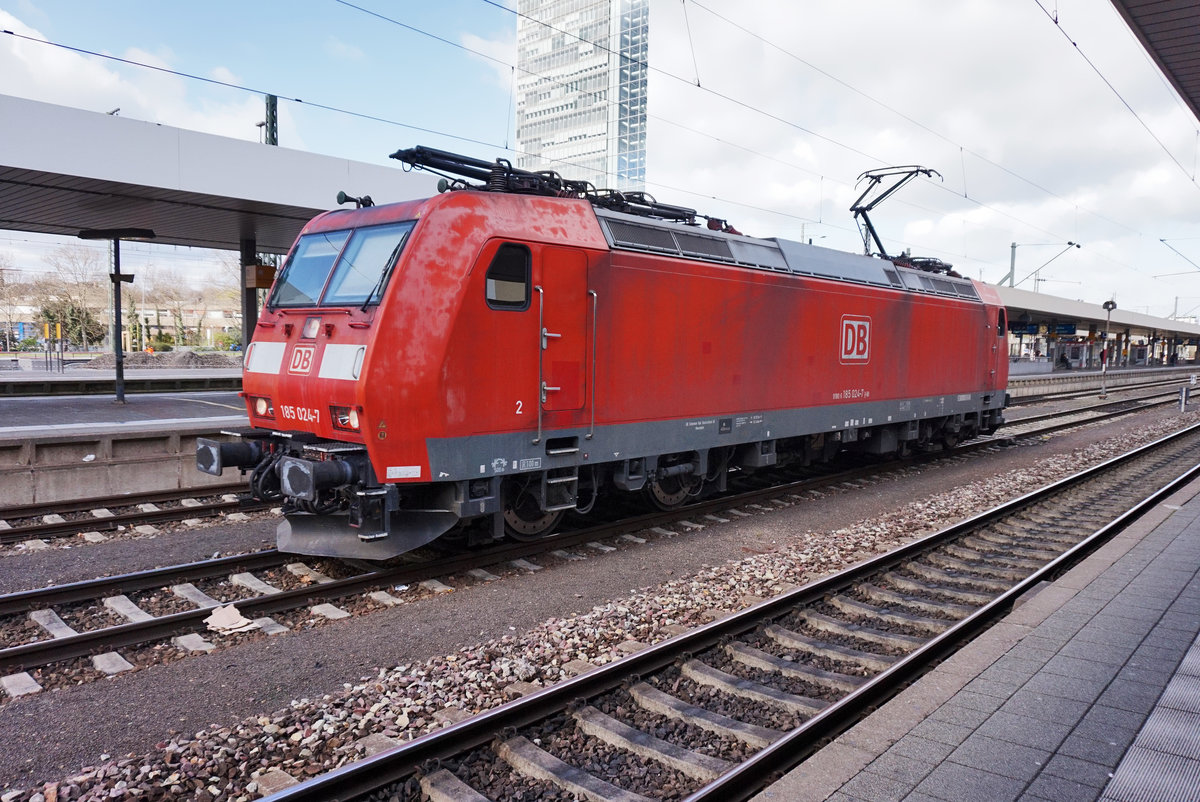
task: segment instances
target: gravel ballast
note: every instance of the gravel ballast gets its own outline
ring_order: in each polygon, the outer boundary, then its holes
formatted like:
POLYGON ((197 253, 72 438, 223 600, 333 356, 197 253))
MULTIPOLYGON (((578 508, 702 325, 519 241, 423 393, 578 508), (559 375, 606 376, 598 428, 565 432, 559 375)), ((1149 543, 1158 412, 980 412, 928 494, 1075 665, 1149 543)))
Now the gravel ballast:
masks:
MULTIPOLYGON (((255 775, 274 767, 301 779, 363 757, 358 739, 377 733, 407 740, 440 725, 433 713, 449 705, 474 713, 505 701, 504 687, 517 680, 543 685, 567 676, 563 666, 574 659, 603 663, 619 656, 618 645, 627 640, 656 641, 669 636, 671 625, 700 625, 715 612, 737 610, 746 596, 768 597, 971 515, 1167 432, 1200 416, 1157 413, 1147 417, 1159 423, 1097 425, 1016 448, 909 469, 855 491, 830 491, 788 508, 670 537, 648 536, 648 542, 539 572, 476 585, 329 625, 0 704, 7 759, 0 767, 0 801, 37 800, 51 787, 59 800, 104 797, 143 788, 143 799, 254 799, 259 795, 255 775)), ((177 532, 134 550, 127 541, 0 558, 0 581, 21 575, 21 586, 35 586, 97 566, 123 559, 121 571, 178 561, 152 553, 180 536, 177 532)), ((215 525, 188 533, 188 549, 205 550, 211 537, 234 551, 232 529, 215 525)))

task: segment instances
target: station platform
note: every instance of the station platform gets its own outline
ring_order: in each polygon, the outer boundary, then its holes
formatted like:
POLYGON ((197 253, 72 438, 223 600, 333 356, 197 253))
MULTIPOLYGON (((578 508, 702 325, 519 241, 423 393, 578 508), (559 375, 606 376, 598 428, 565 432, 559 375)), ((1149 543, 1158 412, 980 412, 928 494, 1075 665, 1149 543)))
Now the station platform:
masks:
POLYGON ((1180 490, 1062 577, 1031 592, 1009 616, 755 798, 755 802, 930 802, 1003 802, 1011 800, 1134 802, 1178 802, 1200 800, 1200 509, 1200 479, 1180 490))
MULTIPOLYGON (((83 496, 127 495, 134 487, 140 492, 168 492, 230 483, 231 477, 213 477, 195 470, 196 440, 202 437, 221 437, 220 432, 248 426, 245 403, 236 390, 172 391, 127 393, 124 403, 117 403, 111 377, 108 392, 92 394, 0 395, 0 509, 75 500, 83 496)), ((204 369, 188 369, 189 376, 209 372, 204 369)), ((163 370, 138 371, 157 375, 163 370)))
POLYGON ((0 441, 57 437, 76 432, 154 431, 177 426, 228 428, 246 425, 245 405, 237 392, 228 390, 126 394, 124 403, 116 403, 115 395, 21 396, 5 398, 3 402, 5 414, 0 425, 0 441))
MULTIPOLYGON (((0 370, 0 397, 34 397, 84 395, 115 395, 116 376, 114 368, 100 369, 73 365, 62 371, 38 369, 12 369, 0 370)), ((240 368, 185 367, 124 368, 124 389, 126 396, 152 392, 181 392, 215 390, 238 391, 241 387, 242 372, 240 368)))

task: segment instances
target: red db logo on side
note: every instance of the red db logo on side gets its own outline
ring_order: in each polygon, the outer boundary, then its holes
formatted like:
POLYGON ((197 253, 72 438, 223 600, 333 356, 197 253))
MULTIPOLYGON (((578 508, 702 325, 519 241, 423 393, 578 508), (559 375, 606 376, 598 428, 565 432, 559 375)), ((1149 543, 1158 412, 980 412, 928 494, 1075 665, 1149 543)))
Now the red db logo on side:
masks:
POLYGON ((871 318, 863 316, 842 316, 841 321, 841 348, 840 361, 844 364, 852 363, 857 364, 868 363, 870 355, 870 336, 871 318))
POLYGON ((315 351, 315 346, 311 345, 297 345, 293 350, 288 370, 289 373, 296 374, 307 375, 311 369, 315 351))

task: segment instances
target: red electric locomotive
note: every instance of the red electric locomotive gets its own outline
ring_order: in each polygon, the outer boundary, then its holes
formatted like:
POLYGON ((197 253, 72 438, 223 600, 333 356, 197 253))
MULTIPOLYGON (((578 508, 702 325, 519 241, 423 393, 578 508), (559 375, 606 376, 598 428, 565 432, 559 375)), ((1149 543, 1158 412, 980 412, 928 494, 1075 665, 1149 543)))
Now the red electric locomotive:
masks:
POLYGON ((603 491, 643 492, 661 508, 679 506, 733 471, 828 458, 845 447, 879 454, 991 432, 1001 423, 1007 379, 1004 309, 992 288, 949 274, 784 240, 745 237, 718 220, 699 227, 694 210, 657 203, 642 194, 601 193, 558 177, 419 148, 392 154, 408 164, 454 174, 436 198, 323 213, 305 226, 274 283, 245 357, 243 388, 251 428, 233 442, 201 441, 196 455, 199 469, 215 475, 232 466, 249 472, 252 495, 284 502, 277 543, 282 551, 384 560, 451 533, 479 539, 540 537, 552 530, 566 510, 588 512, 603 491))

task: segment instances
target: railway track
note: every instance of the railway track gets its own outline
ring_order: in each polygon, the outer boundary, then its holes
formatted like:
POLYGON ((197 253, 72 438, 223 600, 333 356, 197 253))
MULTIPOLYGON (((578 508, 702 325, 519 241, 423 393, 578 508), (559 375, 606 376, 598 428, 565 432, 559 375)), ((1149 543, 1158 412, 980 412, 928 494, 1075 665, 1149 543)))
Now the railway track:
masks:
MULTIPOLYGON (((271 505, 238 498, 246 490, 242 482, 226 485, 133 495, 124 495, 73 501, 0 508, 0 545, 73 536, 85 531, 110 532, 146 525, 269 509, 271 505)), ((1021 437, 1039 436, 1075 426, 1102 421, 1173 403, 1177 394, 1166 392, 1090 405, 1078 408, 1030 416, 1013 420, 994 437, 984 437, 956 446, 955 453, 964 453, 1021 437)))
POLYGON ((1168 406, 1177 403, 1178 396, 1177 392, 1163 392, 1125 399, 1103 402, 1070 409, 1026 416, 1009 421, 1001 430, 999 436, 1013 438, 1044 435, 1076 426, 1105 421, 1157 407, 1168 406))
POLYGON ((183 490, 101 497, 71 501, 0 508, 0 545, 22 542, 28 540, 73 536, 85 531, 108 532, 144 525, 216 516, 233 512, 268 509, 270 505, 240 500, 237 494, 245 490, 244 484, 239 483, 183 490))
POLYGON ((1181 484, 1200 474, 1196 459, 1200 425, 1151 444, 884 555, 598 667, 581 667, 578 676, 275 794, 272 801, 409 799, 500 800, 570 796, 629 801, 645 799, 734 800, 753 796, 775 773, 788 769, 1006 613, 1022 594, 1059 575, 1181 484))
POLYGON ((204 620, 219 606, 232 605, 271 635, 309 615, 309 607, 328 618, 343 617, 325 602, 350 598, 354 608, 390 606, 399 602, 386 589, 427 583, 437 592, 439 579, 470 574, 488 578, 499 565, 528 571, 530 558, 573 559, 568 549, 589 548, 602 552, 615 548, 602 542, 645 543, 635 532, 676 535, 662 527, 680 524, 683 530, 726 520, 719 515, 746 515, 792 505, 820 487, 858 488, 866 476, 879 474, 879 466, 862 467, 737 491, 668 512, 615 513, 611 520, 568 530, 532 542, 512 543, 451 555, 425 550, 405 556, 399 566, 323 559, 313 566, 297 561, 297 556, 269 550, 0 595, 0 676, 94 658, 92 670, 79 663, 95 679, 107 672, 104 665, 127 671, 133 664, 110 656, 116 649, 144 649, 167 639, 181 652, 209 650, 212 646, 198 637, 205 632, 204 620), (282 623, 267 616, 303 610, 282 623))
MULTIPOLYGON (((1009 408, 1037 404, 1052 401, 1091 397, 1095 397, 1099 391, 1099 386, 1089 389, 1068 391, 1016 397, 1011 399, 1009 408)), ((1108 388, 1108 395, 1114 395, 1130 391, 1170 386, 1176 388, 1189 384, 1190 377, 1181 375, 1176 377, 1116 386, 1108 388)))
MULTIPOLYGON (((302 564, 296 557, 269 550, 0 595, 0 676, 35 670, 59 685, 58 673, 73 683, 127 670, 138 664, 173 659, 217 646, 207 641, 204 621, 217 606, 231 605, 270 635, 301 626, 313 615, 340 619, 345 611, 327 603, 346 599, 351 612, 360 613, 401 602, 386 591, 397 586, 409 589, 426 582, 434 593, 446 588, 438 580, 494 578, 489 570, 537 570, 527 560, 577 560, 571 549, 605 552, 620 546, 640 545, 650 537, 677 535, 666 526, 685 531, 794 505, 814 493, 854 491, 890 472, 909 470, 911 461, 861 465, 837 471, 758 474, 736 483, 736 490, 671 511, 645 512, 643 506, 614 507, 608 519, 595 520, 531 542, 511 543, 449 555, 426 549, 404 556, 399 566, 331 559, 302 564), (115 652, 130 649, 132 663, 115 652)), ((238 640, 223 636, 213 638, 223 647, 238 640)))
MULTIPOLYGON (((155 662, 217 647, 205 639, 205 620, 217 606, 231 605, 263 631, 271 634, 302 626, 313 615, 334 618, 400 603, 386 588, 407 587, 471 573, 490 577, 487 570, 553 554, 560 559, 579 546, 605 551, 621 538, 635 543, 644 541, 632 532, 675 535, 662 527, 699 528, 735 516, 788 507, 821 488, 857 489, 891 471, 906 471, 909 464, 996 446, 996 441, 982 438, 945 453, 926 454, 909 461, 867 465, 789 480, 786 474, 747 477, 735 491, 668 512, 614 514, 614 518, 528 543, 505 544, 452 557, 426 552, 412 555, 397 567, 327 560, 310 565, 272 550, 15 593, 0 597, 0 676, 42 669, 52 682, 65 664, 72 682, 124 671, 134 666, 116 651, 133 648, 133 663, 155 662), (329 603, 349 599, 349 612, 329 603)), ((1129 409, 1088 414, 1118 416, 1129 409)), ((237 641, 223 636, 213 639, 224 645, 237 641)))

